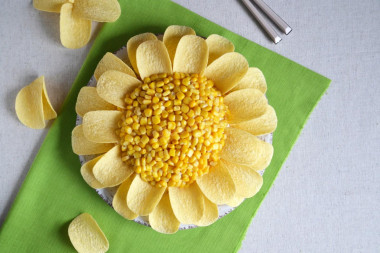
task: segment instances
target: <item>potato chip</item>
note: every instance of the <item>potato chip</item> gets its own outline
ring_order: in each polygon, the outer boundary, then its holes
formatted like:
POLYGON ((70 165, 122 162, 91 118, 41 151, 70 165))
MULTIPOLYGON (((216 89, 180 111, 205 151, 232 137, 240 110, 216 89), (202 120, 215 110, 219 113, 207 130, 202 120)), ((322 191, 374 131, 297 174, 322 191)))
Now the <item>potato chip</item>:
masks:
POLYGON ((169 187, 169 194, 170 200, 174 214, 181 223, 186 224, 196 224, 202 219, 204 212, 205 207, 203 194, 196 183, 192 183, 189 187, 182 188, 174 187, 169 187))
POLYGON ((249 67, 247 60, 241 54, 234 52, 230 52, 232 53, 227 53, 223 55, 210 64, 206 69, 204 75, 208 78, 214 81, 215 87, 219 89, 223 94, 227 92, 233 88, 243 77, 246 73, 249 67))
POLYGON ((234 182, 226 167, 220 162, 215 166, 210 168, 209 173, 204 175, 197 180, 199 187, 205 196, 214 203, 219 205, 226 204, 232 198, 236 191, 234 182))
POLYGON ((77 98, 77 101, 75 109, 77 114, 82 117, 88 112, 90 111, 103 110, 114 110, 118 109, 114 105, 107 102, 99 96, 95 87, 83 87, 80 91, 77 98))
POLYGON ((83 131, 83 127, 82 125, 78 125, 73 129, 72 134, 72 148, 74 153, 78 155, 88 155, 99 154, 104 153, 111 149, 114 145, 115 144, 107 143, 97 143, 89 141, 84 135, 83 131))
POLYGON ((94 166, 99 160, 102 156, 99 156, 83 164, 80 171, 83 178, 87 184, 91 187, 95 189, 100 189, 105 187, 95 178, 95 177, 93 173, 93 168, 94 166))
POLYGON ((240 204, 246 199, 242 197, 237 195, 236 193, 234 196, 227 205, 231 206, 232 207, 236 207, 240 205, 240 204))
POLYGON ((195 35, 186 35, 181 38, 178 44, 175 55, 173 65, 173 72, 192 73, 196 73, 202 75, 206 68, 208 60, 208 49, 207 44, 204 39, 195 35))
POLYGON ((134 178, 133 174, 125 180, 119 187, 113 199, 112 205, 116 212, 120 214, 123 217, 127 219, 132 220, 139 216, 138 215, 130 210, 127 204, 127 194, 130 188, 130 186, 134 178))
POLYGON ((277 118, 276 113, 272 106, 268 105, 266 110, 264 114, 259 117, 255 118, 251 120, 242 122, 235 124, 231 125, 235 128, 238 128, 246 131, 254 135, 259 136, 257 135, 262 135, 274 132, 277 126, 277 118))
POLYGON ((99 253, 108 251, 109 247, 109 243, 106 237, 103 232, 94 219, 91 215, 87 213, 83 213, 75 218, 70 224, 68 229, 68 233, 70 240, 77 252, 82 253, 95 253, 95 252, 99 253))
POLYGON ((224 102, 228 107, 227 120, 230 124, 237 123, 250 120, 258 117, 264 114, 268 106, 268 102, 264 94, 260 91, 256 89, 243 89, 245 90, 240 90, 232 92, 224 97, 224 102))
POLYGON ((234 44, 224 37, 221 36, 216 34, 211 34, 206 40, 209 50, 208 65, 209 65, 218 58, 223 55, 230 52, 234 52, 235 49, 234 44))
POLYGON ((15 106, 16 113, 19 120, 25 125, 31 128, 38 129, 44 128, 46 125, 45 120, 56 118, 57 114, 52 107, 46 92, 45 84, 43 75, 35 80, 31 83, 20 90, 16 97, 15 106))
POLYGON ((141 43, 142 43, 149 40, 157 40, 157 37, 152 33, 144 33, 135 36, 129 39, 127 43, 127 47, 128 57, 133 68, 136 73, 139 73, 139 71, 137 67, 136 57, 136 53, 137 49, 141 43))
POLYGON ((95 69, 94 76, 97 81, 103 73, 109 70, 114 70, 122 72, 129 75, 133 77, 137 77, 136 76, 133 70, 117 56, 109 52, 107 52, 100 61, 95 69))
POLYGON ((204 203, 205 207, 203 216, 202 217, 196 224, 198 226, 206 226, 210 225, 216 221, 218 219, 219 215, 218 210, 218 206, 212 202, 204 196, 204 203))
POLYGON ((93 168, 93 173, 95 177, 103 186, 108 187, 112 187, 120 184, 126 180, 134 171, 132 165, 126 163, 121 160, 121 147, 117 145, 110 150, 99 159, 93 168))
POLYGON ((100 143, 117 143, 119 140, 119 136, 115 133, 118 128, 118 123, 123 113, 119 111, 92 111, 85 114, 83 118, 83 132, 85 137, 90 141, 100 143))
POLYGON ((148 77, 154 74, 164 73, 171 74, 172 72, 172 68, 170 58, 164 43, 158 40, 152 40, 141 43, 136 52, 136 58, 137 66, 141 79, 148 77))
POLYGON ((261 142, 261 147, 257 153, 257 157, 255 163, 250 167, 253 169, 257 171, 262 170, 268 167, 272 159, 274 150, 272 145, 271 144, 260 140, 261 142))
POLYGON ((169 197, 167 193, 165 193, 162 197, 158 205, 157 206, 149 216, 149 222, 153 229, 161 233, 170 234, 172 234, 179 230, 178 229, 180 225, 180 223, 175 216, 171 207, 169 197))
POLYGON ((33 4, 34 8, 42 11, 53 12, 59 13, 61 11, 61 7, 65 2, 66 4, 67 0, 33 0, 33 4))
POLYGON ((161 188, 153 186, 146 182, 141 179, 140 175, 136 175, 136 176, 131 185, 129 191, 127 195, 127 204, 130 209, 134 212, 141 216, 144 216, 148 215, 152 212, 159 202, 166 189, 165 187, 161 187, 161 188))
POLYGON ((87 44, 90 39, 91 33, 91 21, 82 18, 73 14, 73 3, 66 3, 62 5, 60 13, 60 37, 62 45, 67 48, 74 49, 80 48, 87 44))
POLYGON ((75 0, 75 7, 74 11, 75 15, 82 17, 89 20, 100 22, 114 22, 119 18, 121 13, 121 9, 119 4, 117 0, 75 0))
POLYGON ((136 88, 141 85, 141 81, 136 78, 124 73, 114 70, 109 70, 102 74, 97 83, 97 91, 99 96, 106 101, 117 106, 121 108, 125 108, 125 103, 124 101, 125 95, 131 92, 136 88))
POLYGON ((252 88, 260 90, 261 92, 265 94, 267 89, 267 86, 265 78, 261 70, 257 68, 249 68, 247 72, 243 78, 236 84, 236 86, 231 89, 231 92, 234 91, 243 89, 252 88))
POLYGON ((174 62, 174 57, 176 52, 177 46, 181 38, 186 35, 196 35, 195 31, 191 28, 186 26, 172 25, 166 28, 163 38, 163 41, 167 49, 172 63, 174 62))

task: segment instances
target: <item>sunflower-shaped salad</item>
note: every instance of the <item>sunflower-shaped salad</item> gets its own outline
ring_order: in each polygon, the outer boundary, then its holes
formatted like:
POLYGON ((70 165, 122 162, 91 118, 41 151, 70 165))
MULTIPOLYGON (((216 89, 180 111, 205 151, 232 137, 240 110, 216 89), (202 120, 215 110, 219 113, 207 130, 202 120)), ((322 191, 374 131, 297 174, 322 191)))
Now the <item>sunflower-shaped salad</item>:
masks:
POLYGON ((181 224, 210 225, 218 219, 218 205, 238 206, 245 198, 253 197, 262 186, 263 180, 258 172, 266 168, 272 159, 273 151, 272 145, 256 137, 273 132, 278 124, 274 109, 268 103, 265 94, 267 88, 264 76, 258 68, 250 68, 247 61, 241 54, 234 52, 234 45, 224 37, 214 34, 205 39, 196 35, 194 30, 188 27, 172 25, 167 28, 161 41, 152 33, 138 34, 127 42, 128 65, 112 53, 106 53, 95 70, 96 87, 83 87, 77 98, 76 113, 83 118, 82 124, 75 127, 72 133, 72 145, 74 153, 81 155, 98 155, 82 165, 81 173, 85 181, 95 189, 117 187, 117 191, 113 199, 113 208, 126 219, 134 219, 139 216, 148 216, 150 227, 162 233, 175 233, 181 224))

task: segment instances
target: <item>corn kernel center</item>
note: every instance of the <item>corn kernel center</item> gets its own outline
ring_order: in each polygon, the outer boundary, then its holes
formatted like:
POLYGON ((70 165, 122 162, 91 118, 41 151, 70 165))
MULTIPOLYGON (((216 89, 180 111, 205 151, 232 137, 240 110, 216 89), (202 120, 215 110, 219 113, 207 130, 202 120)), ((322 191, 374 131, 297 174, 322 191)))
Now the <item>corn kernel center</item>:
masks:
POLYGON ((190 185, 199 177, 209 172, 210 166, 215 166, 219 158, 219 154, 225 142, 226 137, 224 131, 227 124, 225 117, 227 108, 224 104, 222 94, 214 86, 213 81, 197 74, 174 73, 173 75, 163 74, 153 75, 145 79, 143 84, 125 97, 126 108, 119 124, 120 129, 119 133, 122 152, 122 160, 132 164, 136 173, 144 180, 154 186, 161 187, 184 187, 190 185))

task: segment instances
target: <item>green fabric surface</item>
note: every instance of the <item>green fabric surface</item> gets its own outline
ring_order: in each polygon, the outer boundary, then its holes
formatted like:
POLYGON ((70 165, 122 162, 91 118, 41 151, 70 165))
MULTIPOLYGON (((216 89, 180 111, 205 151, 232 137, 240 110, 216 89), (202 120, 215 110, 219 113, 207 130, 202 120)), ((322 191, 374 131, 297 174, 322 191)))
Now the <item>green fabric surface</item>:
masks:
POLYGON ((67 233, 68 223, 83 211, 92 214, 110 241, 110 252, 238 252, 247 229, 304 125, 309 115, 330 83, 328 79, 290 60, 229 31, 170 1, 155 1, 143 0, 135 1, 121 0, 122 15, 117 22, 105 24, 96 39, 91 50, 80 71, 64 104, 62 111, 51 127, 14 202, 0 233, 0 252, 75 252, 69 240, 67 233), (163 33, 166 27, 173 24, 186 25, 194 28, 198 35, 206 37, 214 32, 230 39, 236 45, 236 51, 245 55, 251 65, 260 68, 267 78, 268 90, 267 95, 269 102, 276 110, 278 117, 278 126, 273 138, 274 156, 270 166, 265 170, 263 187, 256 196, 243 202, 236 210, 208 227, 180 231, 173 235, 166 235, 156 232, 150 228, 122 218, 109 206, 85 183, 80 174, 80 163, 77 155, 73 154, 71 147, 71 132, 75 125, 76 114, 74 109, 78 92, 88 82, 98 62, 107 51, 114 52, 124 45, 130 37, 143 32, 163 33))

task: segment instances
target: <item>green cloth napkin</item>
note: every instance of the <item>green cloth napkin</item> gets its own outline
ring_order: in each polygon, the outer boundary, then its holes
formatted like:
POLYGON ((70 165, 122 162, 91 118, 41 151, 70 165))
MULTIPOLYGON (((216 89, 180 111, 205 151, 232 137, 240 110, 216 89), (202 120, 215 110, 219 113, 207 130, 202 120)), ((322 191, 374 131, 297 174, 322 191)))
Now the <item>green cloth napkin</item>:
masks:
POLYGON ((80 71, 64 104, 62 111, 53 124, 45 140, 40 149, 4 223, 0 233, 0 252, 75 252, 69 240, 67 233, 68 223, 83 211, 92 214, 109 239, 111 252, 236 252, 239 248, 252 219, 268 191, 309 115, 330 83, 328 79, 298 64, 229 31, 170 1, 130 0, 121 0, 122 15, 117 22, 105 24, 96 39, 91 50, 80 71), (143 32, 163 33, 166 27, 173 24, 186 25, 194 28, 198 35, 206 37, 214 32, 230 39, 236 45, 236 51, 242 53, 248 60, 251 66, 259 67, 266 76, 268 87, 267 96, 271 105, 275 108, 278 116, 278 126, 273 138, 274 156, 270 166, 266 170, 264 176, 264 184, 260 192, 254 197, 245 201, 233 212, 208 227, 180 231, 173 235, 166 235, 156 232, 150 228, 122 218, 109 206, 81 178, 79 158, 71 150, 71 132, 75 125, 76 114, 74 109, 78 92, 90 79, 98 62, 107 51, 113 52, 124 46, 129 38, 143 32))

